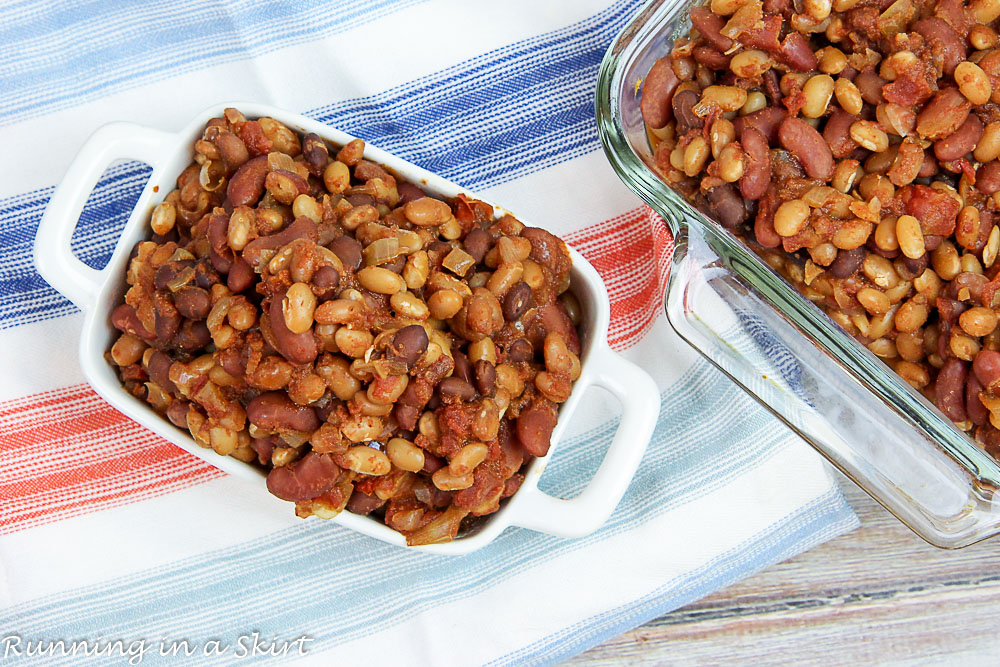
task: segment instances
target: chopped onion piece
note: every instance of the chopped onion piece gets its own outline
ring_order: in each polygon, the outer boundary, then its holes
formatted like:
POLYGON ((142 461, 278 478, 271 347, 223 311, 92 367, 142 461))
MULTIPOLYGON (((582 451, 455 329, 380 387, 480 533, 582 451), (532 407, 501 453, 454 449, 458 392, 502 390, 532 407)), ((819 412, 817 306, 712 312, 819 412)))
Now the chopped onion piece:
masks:
POLYGON ((460 277, 465 275, 471 267, 475 266, 476 262, 474 258, 463 250, 459 248, 454 248, 443 260, 442 265, 460 277))

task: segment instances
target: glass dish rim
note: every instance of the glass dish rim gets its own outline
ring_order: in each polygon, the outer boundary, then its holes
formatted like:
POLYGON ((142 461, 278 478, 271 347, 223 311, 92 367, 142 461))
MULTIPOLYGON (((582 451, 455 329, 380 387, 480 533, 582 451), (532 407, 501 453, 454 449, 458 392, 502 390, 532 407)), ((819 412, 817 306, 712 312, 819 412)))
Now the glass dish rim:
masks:
MULTIPOLYGON (((619 178, 663 218, 676 238, 684 227, 697 227, 724 260, 791 324, 816 345, 819 351, 830 355, 851 378, 923 432, 981 485, 993 488, 1000 487, 1000 464, 982 449, 894 372, 808 300, 729 231, 708 219, 663 182, 634 150, 622 127, 618 91, 622 90, 623 78, 631 63, 651 36, 661 31, 661 25, 687 6, 695 4, 686 0, 649 0, 625 26, 612 43, 602 60, 598 75, 595 103, 598 134, 607 158, 619 178)), ((784 421, 773 407, 765 406, 784 421)), ((638 94, 640 82, 635 82, 634 91, 638 94)), ((851 476, 863 489, 864 484, 851 476)))

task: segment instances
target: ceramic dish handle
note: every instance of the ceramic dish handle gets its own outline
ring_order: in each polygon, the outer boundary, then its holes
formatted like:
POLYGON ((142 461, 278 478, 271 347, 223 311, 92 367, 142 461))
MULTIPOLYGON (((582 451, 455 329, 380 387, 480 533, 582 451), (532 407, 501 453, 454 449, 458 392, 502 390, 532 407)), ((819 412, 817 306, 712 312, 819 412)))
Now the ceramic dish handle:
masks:
MULTIPOLYGON (((591 386, 605 388, 621 403, 623 411, 619 426, 600 466, 588 485, 577 497, 569 500, 560 499, 543 492, 535 484, 518 491, 519 501, 511 524, 562 537, 578 537, 591 533, 605 523, 625 492, 635 473, 655 427, 660 407, 659 390, 651 377, 637 366, 623 359, 603 343, 593 349, 587 363, 589 371, 586 379, 573 388, 583 393, 591 386)), ((560 415, 560 420, 572 420, 571 415, 560 415)))
POLYGON ((88 197, 106 168, 115 160, 127 158, 139 160, 155 167, 163 148, 168 140, 177 138, 167 133, 126 122, 114 122, 101 127, 88 139, 71 164, 50 200, 38 228, 34 248, 36 266, 46 281, 83 310, 92 306, 98 289, 102 282, 101 272, 86 265, 74 255, 71 249, 71 238, 88 197))

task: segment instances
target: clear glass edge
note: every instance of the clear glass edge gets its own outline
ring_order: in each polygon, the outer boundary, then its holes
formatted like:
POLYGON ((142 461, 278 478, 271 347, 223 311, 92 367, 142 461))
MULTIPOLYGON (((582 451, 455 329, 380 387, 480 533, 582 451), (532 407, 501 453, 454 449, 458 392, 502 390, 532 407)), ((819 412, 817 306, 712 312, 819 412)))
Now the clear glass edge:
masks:
MULTIPOLYGON (((832 357, 851 378, 892 408, 900 417, 925 433, 984 487, 1000 488, 1000 465, 945 417, 921 395, 903 381, 868 350, 843 330, 769 267, 734 235, 709 220, 663 183, 633 150, 618 121, 618 95, 629 58, 634 55, 634 44, 640 44, 689 3, 675 0, 651 0, 625 27, 609 48, 599 70, 595 103, 598 132, 606 155, 614 170, 627 186, 664 218, 674 235, 685 225, 696 225, 701 235, 738 275, 790 323, 824 352, 832 357)), ((864 489, 864 480, 848 475, 864 489)), ((827 454, 816 443, 807 438, 822 453, 827 454)), ((775 407, 764 404, 774 413, 775 407)))

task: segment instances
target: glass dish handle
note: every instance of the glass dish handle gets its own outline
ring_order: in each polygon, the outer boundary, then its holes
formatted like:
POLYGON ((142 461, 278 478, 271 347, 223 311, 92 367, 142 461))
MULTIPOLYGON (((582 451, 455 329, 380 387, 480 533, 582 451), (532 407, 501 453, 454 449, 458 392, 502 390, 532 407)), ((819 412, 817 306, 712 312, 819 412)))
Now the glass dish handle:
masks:
POLYGON ((985 537, 984 521, 990 524, 991 495, 946 453, 915 428, 896 408, 879 401, 832 357, 815 344, 764 299, 713 250, 699 225, 679 225, 666 300, 666 316, 677 333, 851 478, 868 480, 868 493, 927 540, 941 547, 960 547, 985 537), (942 542, 942 532, 950 536, 942 542))

